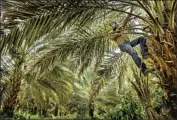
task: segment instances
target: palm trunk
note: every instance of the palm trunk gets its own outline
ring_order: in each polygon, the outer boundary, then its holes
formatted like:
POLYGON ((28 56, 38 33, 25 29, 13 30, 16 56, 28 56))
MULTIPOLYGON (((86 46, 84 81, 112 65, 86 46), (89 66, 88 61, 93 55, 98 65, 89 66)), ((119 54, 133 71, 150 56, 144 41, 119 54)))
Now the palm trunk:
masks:
POLYGON ((168 98, 167 107, 169 108, 172 118, 176 119, 177 117, 176 112, 177 114, 177 59, 177 43, 176 32, 166 29, 165 34, 166 35, 160 36, 155 36, 151 37, 151 54, 158 72, 158 76, 160 76, 161 80, 162 88, 166 91, 168 98))
POLYGON ((134 75, 136 82, 134 82, 130 80, 130 81, 135 89, 142 104, 145 108, 145 110, 148 120, 164 120, 164 118, 157 113, 153 108, 152 104, 151 103, 150 93, 149 86, 149 81, 147 77, 147 79, 143 78, 144 77, 140 75, 140 77, 134 70, 134 75))
POLYGON ((35 105, 32 109, 31 107, 31 113, 32 115, 36 115, 37 113, 37 107, 35 105))
POLYGON ((44 107, 42 110, 42 115, 43 117, 47 117, 47 111, 44 107))
POLYGON ((58 116, 58 113, 59 109, 58 104, 56 104, 54 112, 54 116, 58 116))
POLYGON ((91 118, 92 120, 94 117, 94 104, 95 103, 91 102, 89 104, 89 115, 91 118))
POLYGON ((171 116, 172 116, 172 118, 176 119, 177 117, 177 88, 168 87, 167 89, 166 87, 168 98, 166 107, 167 106, 169 108, 171 116))
MULTIPOLYGON (((176 112, 177 114, 177 72, 176 67, 177 69, 177 63, 176 59, 177 57, 174 49, 176 49, 174 46, 173 48, 166 43, 161 44, 160 41, 156 41, 156 48, 154 45, 153 50, 153 52, 151 52, 153 57, 152 58, 154 59, 156 67, 158 72, 158 77, 159 75, 162 81, 161 82, 162 88, 166 91, 168 98, 167 107, 169 108, 171 116, 176 119, 177 117, 176 112)), ((157 39, 167 41, 166 39, 158 37, 155 38, 157 39)), ((169 33, 166 37, 168 38, 169 33)), ((176 38, 172 38, 176 40, 177 40, 176 38)))
POLYGON ((22 64, 22 59, 19 59, 14 67, 13 73, 12 73, 10 78, 10 82, 7 87, 6 90, 7 97, 6 97, 4 102, 3 105, 3 111, 5 115, 6 113, 7 117, 13 117, 13 112, 15 108, 19 102, 18 98, 18 94, 20 91, 22 76, 21 66, 22 64))
POLYGON ((18 103, 19 102, 18 98, 18 94, 20 90, 21 81, 16 81, 14 85, 12 85, 12 89, 10 91, 8 98, 6 100, 3 105, 3 113, 7 115, 7 117, 8 117, 12 118, 13 116, 13 112, 15 108, 15 107, 18 103))
POLYGON ((177 38, 171 33, 167 31, 166 32, 165 36, 157 36, 151 39, 155 39, 152 42, 151 46, 152 50, 151 51, 152 57, 155 62, 154 62, 158 72, 158 76, 160 76, 161 80, 162 88, 166 91, 168 98, 168 103, 167 105, 170 111, 171 116, 176 119, 177 117, 176 112, 177 114, 177 68, 177 60, 176 43, 172 41, 177 41, 177 38))
MULTIPOLYGON (((176 25, 175 28, 171 27, 172 25, 173 27, 173 22, 169 22, 169 18, 168 18, 167 14, 171 14, 172 10, 171 12, 169 8, 168 10, 165 4, 167 4, 164 2, 165 9, 164 16, 164 23, 166 23, 162 25, 163 31, 164 29, 164 34, 158 33, 157 31, 157 35, 151 36, 149 41, 150 45, 150 49, 153 61, 154 61, 154 65, 156 66, 157 74, 160 78, 161 80, 161 84, 162 88, 166 91, 167 97, 167 102, 166 106, 169 108, 171 117, 176 120, 177 116, 177 27, 176 25)), ((176 23, 177 26, 177 24, 177 20, 176 20, 174 19, 176 23)), ((175 18, 177 19, 177 14, 176 14, 175 18)), ((170 20, 173 21, 171 18, 170 20)), ((175 3, 174 6, 175 8, 175 3)))

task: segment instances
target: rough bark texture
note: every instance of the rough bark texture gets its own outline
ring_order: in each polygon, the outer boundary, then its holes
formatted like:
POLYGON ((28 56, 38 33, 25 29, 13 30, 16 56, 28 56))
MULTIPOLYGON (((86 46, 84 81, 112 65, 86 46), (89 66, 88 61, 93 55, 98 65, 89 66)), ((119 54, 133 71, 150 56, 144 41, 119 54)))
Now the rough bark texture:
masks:
POLYGON ((18 103, 19 102, 18 98, 18 94, 20 90, 21 81, 17 81, 12 85, 12 89, 10 91, 9 95, 5 101, 3 105, 3 113, 7 115, 7 117, 11 117, 9 118, 13 117, 13 112, 15 108, 15 107, 18 103))
MULTIPOLYGON (((154 52, 155 52, 152 58, 154 59, 156 67, 157 67, 158 75, 162 81, 161 80, 161 84, 164 89, 165 90, 168 97, 168 99, 167 106, 169 107, 171 116, 174 118, 177 118, 177 114, 176 116, 177 110, 177 71, 176 73, 177 63, 175 50, 172 50, 170 46, 165 43, 161 44, 160 41, 156 41, 156 45, 158 45, 158 48, 157 46, 153 48, 154 52), (174 56, 172 57, 170 59, 170 56, 174 56)), ((158 38, 159 40, 163 40, 167 41, 163 38, 158 38)), ((173 47, 173 49, 177 49, 175 48, 173 47)), ((172 38, 175 39, 177 38, 172 38)))
POLYGON ((23 60, 19 59, 18 60, 10 77, 10 80, 8 86, 6 86, 6 94, 7 94, 3 104, 3 111, 5 115, 6 113, 7 117, 13 117, 13 112, 15 108, 19 102, 18 97, 18 93, 20 92, 21 82, 23 76, 22 74, 23 72, 21 70, 22 61, 23 60))
MULTIPOLYGON (((158 33, 158 35, 156 36, 151 36, 150 45, 151 52, 152 58, 156 67, 157 72, 158 71, 157 75, 160 77, 161 81, 162 88, 166 91, 167 97, 167 102, 166 106, 169 108, 170 112, 172 118, 176 119, 177 117, 177 37, 176 33, 177 31, 177 27, 174 28, 176 29, 171 29, 168 24, 164 24, 163 27, 165 33, 163 34, 158 33)), ((167 19, 164 23, 168 23, 167 19)), ((177 16, 176 17, 177 19, 177 16)))

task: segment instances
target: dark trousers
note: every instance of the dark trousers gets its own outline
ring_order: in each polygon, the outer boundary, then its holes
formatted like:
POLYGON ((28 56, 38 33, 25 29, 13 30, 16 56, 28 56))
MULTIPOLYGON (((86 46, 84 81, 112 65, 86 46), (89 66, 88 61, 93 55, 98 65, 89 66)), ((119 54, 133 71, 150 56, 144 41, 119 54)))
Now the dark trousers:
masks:
POLYGON ((133 48, 135 46, 139 44, 140 44, 141 50, 142 55, 143 57, 147 55, 148 51, 147 45, 146 42, 146 38, 144 37, 138 37, 138 38, 130 42, 127 42, 119 46, 121 51, 126 52, 130 55, 131 55, 133 59, 137 66, 138 67, 144 72, 147 68, 145 63, 141 60, 137 53, 133 48))

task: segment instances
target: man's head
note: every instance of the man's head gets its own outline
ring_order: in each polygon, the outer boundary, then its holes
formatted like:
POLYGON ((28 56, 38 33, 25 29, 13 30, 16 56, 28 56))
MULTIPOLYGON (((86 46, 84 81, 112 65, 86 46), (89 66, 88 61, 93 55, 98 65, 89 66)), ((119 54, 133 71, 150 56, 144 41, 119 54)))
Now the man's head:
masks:
POLYGON ((113 21, 112 20, 109 24, 112 28, 114 31, 118 28, 118 26, 117 22, 113 21))

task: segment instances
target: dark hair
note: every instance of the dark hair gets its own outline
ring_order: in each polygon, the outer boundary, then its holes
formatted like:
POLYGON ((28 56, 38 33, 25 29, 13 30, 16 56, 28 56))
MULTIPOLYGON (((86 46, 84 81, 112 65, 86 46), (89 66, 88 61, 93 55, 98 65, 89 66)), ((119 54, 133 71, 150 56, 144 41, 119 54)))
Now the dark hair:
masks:
POLYGON ((118 25, 117 22, 113 21, 112 20, 109 24, 111 27, 113 23, 114 24, 116 25, 113 29, 113 31, 116 31, 118 25))

